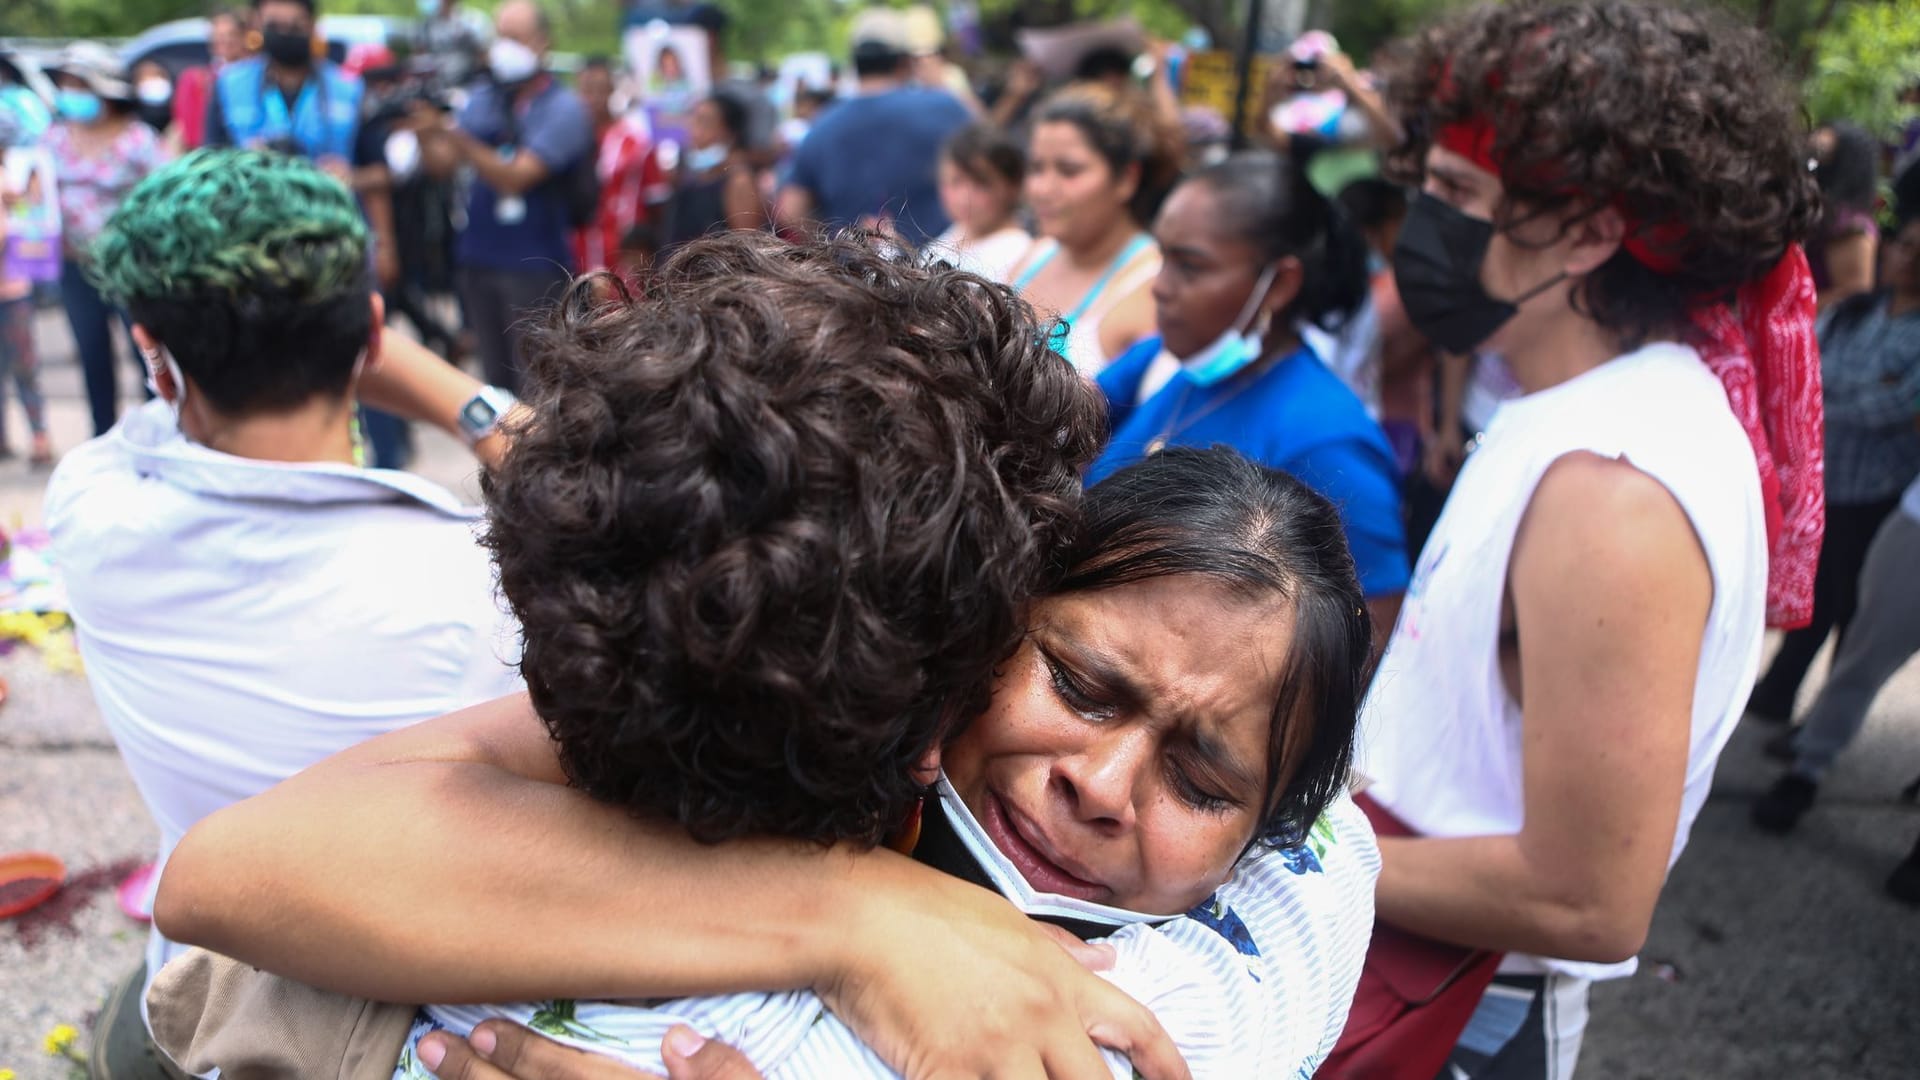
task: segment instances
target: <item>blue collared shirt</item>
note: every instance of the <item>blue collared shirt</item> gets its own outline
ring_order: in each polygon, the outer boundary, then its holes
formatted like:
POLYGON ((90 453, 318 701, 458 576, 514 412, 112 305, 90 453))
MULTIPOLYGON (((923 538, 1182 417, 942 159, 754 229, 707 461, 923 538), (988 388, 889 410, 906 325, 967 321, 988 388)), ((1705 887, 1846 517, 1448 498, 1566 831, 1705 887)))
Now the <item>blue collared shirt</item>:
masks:
POLYGON ((1920 410, 1920 310, 1892 317, 1889 295, 1882 293, 1849 299, 1830 311, 1821 322, 1820 336, 1825 424, 1825 472, 1827 501, 1841 505, 1858 505, 1896 498, 1920 471, 1920 431, 1914 427, 1920 410))

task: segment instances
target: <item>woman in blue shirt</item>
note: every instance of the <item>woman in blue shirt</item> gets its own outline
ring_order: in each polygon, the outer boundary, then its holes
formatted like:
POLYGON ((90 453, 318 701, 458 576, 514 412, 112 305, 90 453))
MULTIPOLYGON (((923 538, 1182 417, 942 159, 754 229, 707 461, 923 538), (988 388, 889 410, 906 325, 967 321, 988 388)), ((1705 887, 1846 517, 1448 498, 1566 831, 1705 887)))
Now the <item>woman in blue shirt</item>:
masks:
POLYGON ((1393 454, 1383 433, 1356 396, 1299 338, 1301 323, 1334 324, 1363 300, 1367 284, 1364 243, 1287 157, 1254 151, 1235 155, 1195 175, 1172 192, 1154 225, 1164 263, 1152 289, 1160 333, 1120 356, 1098 379, 1111 407, 1112 440, 1087 477, 1090 484, 1167 445, 1229 445, 1262 464, 1289 471, 1339 506, 1380 641, 1390 631, 1410 575, 1393 454))

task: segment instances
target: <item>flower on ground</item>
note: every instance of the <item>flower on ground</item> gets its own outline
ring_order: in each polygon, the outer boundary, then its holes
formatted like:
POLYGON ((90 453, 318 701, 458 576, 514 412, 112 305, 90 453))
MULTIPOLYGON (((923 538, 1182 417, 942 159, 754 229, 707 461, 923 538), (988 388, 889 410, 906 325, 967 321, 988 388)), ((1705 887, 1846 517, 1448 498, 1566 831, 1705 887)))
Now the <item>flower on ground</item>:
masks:
POLYGON ((49 1056, 62 1056, 68 1053, 77 1039, 79 1034, 76 1028, 68 1024, 58 1024, 43 1038, 43 1048, 49 1056))
POLYGON ((71 1025, 61 1024, 54 1027, 43 1039, 43 1048, 48 1055, 59 1056, 69 1049, 77 1038, 79 1032, 71 1025))
POLYGON ((16 1080, 16 1074, 14 1070, 6 1068, 0 1068, 0 1080, 16 1080))

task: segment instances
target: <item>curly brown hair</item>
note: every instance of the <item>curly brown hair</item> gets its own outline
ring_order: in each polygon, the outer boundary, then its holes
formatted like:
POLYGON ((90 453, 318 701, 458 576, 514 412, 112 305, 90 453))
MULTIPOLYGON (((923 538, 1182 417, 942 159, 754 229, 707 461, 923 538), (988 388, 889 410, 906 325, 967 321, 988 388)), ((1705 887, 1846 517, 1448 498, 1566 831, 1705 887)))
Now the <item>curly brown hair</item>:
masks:
POLYGON ((1006 289, 952 268, 914 266, 853 235, 792 245, 760 233, 736 232, 691 242, 670 260, 645 297, 594 308, 582 285, 528 341, 528 419, 484 489, 490 514, 486 537, 523 635, 522 673, 573 785, 600 800, 679 821, 704 841, 757 832, 823 841, 879 842, 921 795, 910 766, 988 702, 994 667, 1018 647, 1026 604, 1054 583, 1049 557, 1079 523, 1080 473, 1105 439, 1104 409, 1095 390, 1052 352, 1033 311, 1006 289))
POLYGON ((1434 133, 1449 125, 1480 120, 1491 124, 1507 198, 1504 217, 1617 206, 1644 238, 1680 237, 1660 252, 1678 264, 1671 272, 1654 272, 1623 250, 1588 277, 1576 299, 1595 320, 1632 342, 1684 325, 1688 309, 1704 301, 1725 299, 1739 286, 1763 274, 1806 235, 1818 214, 1819 192, 1807 168, 1807 127, 1776 50, 1764 36, 1717 13, 1631 0, 1525 1, 1468 9, 1430 28, 1399 51, 1388 77, 1388 98, 1409 136, 1390 159, 1398 177, 1417 182, 1434 133))

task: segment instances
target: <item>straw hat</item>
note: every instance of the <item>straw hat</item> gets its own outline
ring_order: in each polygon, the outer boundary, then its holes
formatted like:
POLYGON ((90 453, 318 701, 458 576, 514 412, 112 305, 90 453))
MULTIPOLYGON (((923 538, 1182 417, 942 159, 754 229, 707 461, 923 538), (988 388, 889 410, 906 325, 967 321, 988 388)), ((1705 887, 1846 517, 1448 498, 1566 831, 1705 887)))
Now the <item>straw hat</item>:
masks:
POLYGON ((125 66, 111 49, 95 42, 83 41, 70 44, 46 69, 51 74, 65 74, 79 79, 103 99, 125 102, 135 101, 135 93, 126 78, 125 66))

